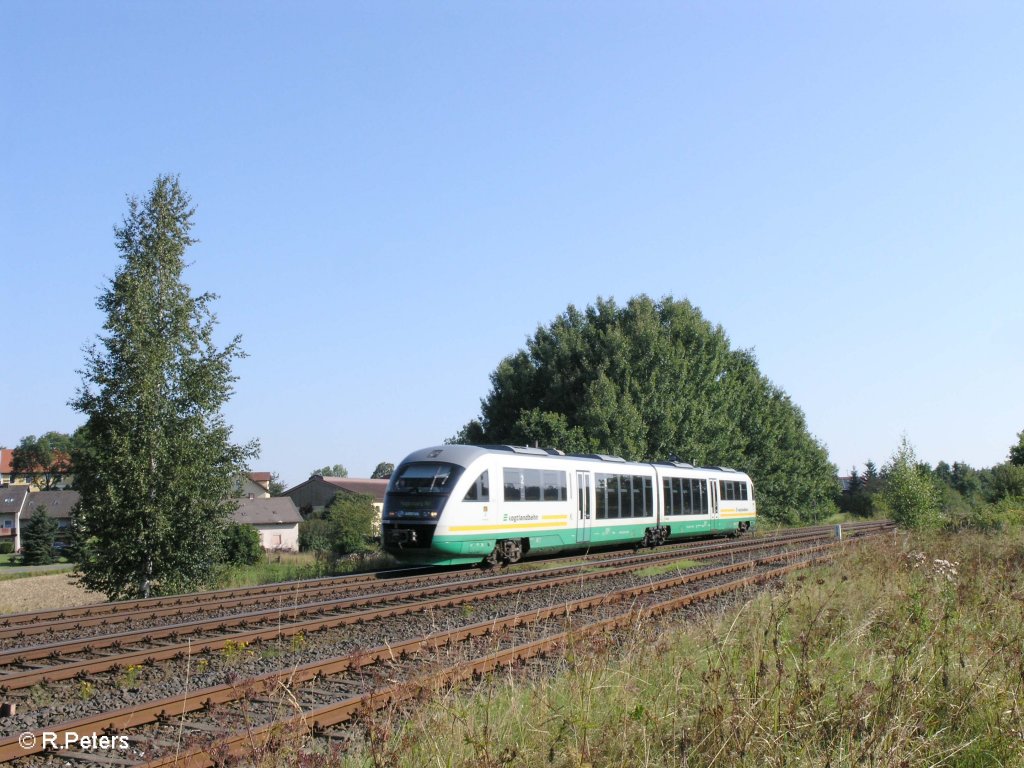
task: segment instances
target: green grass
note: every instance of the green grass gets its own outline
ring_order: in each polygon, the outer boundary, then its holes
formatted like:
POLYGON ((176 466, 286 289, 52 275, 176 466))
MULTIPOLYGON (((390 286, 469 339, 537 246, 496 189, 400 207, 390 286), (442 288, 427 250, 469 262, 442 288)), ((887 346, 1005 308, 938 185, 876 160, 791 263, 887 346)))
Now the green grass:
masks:
POLYGON ((311 553, 281 553, 268 555, 264 561, 250 566, 236 566, 226 569, 218 578, 214 587, 219 588, 234 588, 280 582, 318 578, 397 567, 396 561, 389 556, 381 553, 374 553, 362 558, 344 559, 332 563, 319 560, 311 553))
POLYGON ((24 573, 6 573, 0 572, 0 581, 7 581, 48 575, 69 573, 68 569, 48 569, 24 573))
POLYGON ((316 762, 326 766, 443 766, 447 767, 552 766, 556 768, 716 766, 885 766, 971 768, 1024 766, 1024 538, 998 539, 976 535, 909 537, 882 536, 863 546, 851 546, 835 564, 798 572, 777 589, 761 593, 739 607, 670 628, 652 623, 638 631, 578 640, 562 652, 560 674, 539 673, 532 679, 502 674, 470 691, 440 692, 433 702, 399 713, 385 709, 364 721, 364 741, 345 754, 316 762))
MULTIPOLYGON (((9 568, 21 567, 20 557, 13 554, 0 554, 0 581, 17 579, 50 574, 67 572, 66 568, 51 567, 26 573, 4 573, 4 569, 9 568)), ((58 558, 58 562, 49 565, 55 566, 69 562, 64 558, 58 558)))

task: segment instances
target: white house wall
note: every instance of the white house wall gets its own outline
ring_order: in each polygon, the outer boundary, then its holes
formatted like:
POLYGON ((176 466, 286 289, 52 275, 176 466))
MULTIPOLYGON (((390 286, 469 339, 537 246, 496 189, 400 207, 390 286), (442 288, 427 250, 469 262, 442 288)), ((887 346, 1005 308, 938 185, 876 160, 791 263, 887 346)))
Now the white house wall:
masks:
POLYGON ((298 541, 299 537, 298 530, 298 523, 281 525, 254 525, 260 534, 261 545, 265 550, 274 551, 292 551, 297 552, 299 548, 298 541))

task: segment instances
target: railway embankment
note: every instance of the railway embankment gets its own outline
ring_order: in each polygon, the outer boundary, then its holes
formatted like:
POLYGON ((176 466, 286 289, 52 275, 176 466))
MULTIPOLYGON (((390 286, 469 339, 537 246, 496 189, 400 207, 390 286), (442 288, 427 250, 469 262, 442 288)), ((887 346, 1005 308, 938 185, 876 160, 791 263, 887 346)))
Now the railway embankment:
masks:
MULTIPOLYGON (((451 681, 510 679, 525 687, 575 669, 577 660, 627 658, 633 643, 645 644, 648 655, 661 656, 661 638, 685 615, 704 617, 723 602, 749 601, 751 586, 778 583, 781 578, 893 535, 875 523, 852 528, 854 541, 836 542, 830 528, 806 529, 736 541, 691 542, 642 553, 613 553, 545 562, 542 567, 488 574, 428 573, 387 579, 366 575, 3 617, 3 665, 0 687, 7 713, 1 719, 9 738, 0 738, 0 758, 26 765, 49 765, 53 759, 93 764, 96 752, 46 754, 45 734, 113 733, 126 740, 101 757, 122 764, 212 765, 229 752, 244 757, 257 745, 262 759, 285 765, 298 758, 287 750, 314 750, 318 760, 341 744, 354 756, 362 749, 390 749, 422 722, 408 701, 441 692, 436 701, 451 701, 451 681), (380 725, 401 714, 408 724, 391 739, 380 725), (36 739, 35 749, 25 746, 17 732, 36 739), (873 536, 860 546, 856 538, 873 536)), ((418 765, 423 756, 410 751, 406 758, 418 765)), ((494 690, 494 683, 478 682, 478 690, 494 690)))
POLYGON ((647 622, 630 633, 610 633, 571 643, 528 678, 503 676, 474 689, 444 696, 422 709, 386 709, 367 717, 364 742, 329 764, 341 766, 370 765, 737 766, 1020 766, 1024 759, 1024 536, 920 535, 899 532, 844 551, 830 563, 799 571, 758 594, 742 593, 647 622))

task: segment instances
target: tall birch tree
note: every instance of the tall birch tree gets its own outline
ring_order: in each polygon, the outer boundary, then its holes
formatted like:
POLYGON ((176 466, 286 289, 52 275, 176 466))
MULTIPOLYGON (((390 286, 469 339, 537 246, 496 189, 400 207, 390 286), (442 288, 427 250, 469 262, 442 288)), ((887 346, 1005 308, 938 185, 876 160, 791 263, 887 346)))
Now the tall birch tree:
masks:
POLYGON ((210 307, 216 296, 208 292, 195 297, 182 279, 195 209, 175 176, 159 176, 145 199, 129 198, 127 215, 114 234, 122 262, 96 304, 107 318, 96 342, 87 347, 81 386, 70 404, 87 417, 73 458, 76 485, 82 496, 75 520, 83 550, 78 567, 82 584, 118 600, 201 588, 221 555, 221 534, 231 510, 230 493, 232 480, 258 453, 257 443, 235 444, 221 410, 233 392, 232 361, 244 356, 238 335, 221 349, 213 342, 217 320, 210 307))

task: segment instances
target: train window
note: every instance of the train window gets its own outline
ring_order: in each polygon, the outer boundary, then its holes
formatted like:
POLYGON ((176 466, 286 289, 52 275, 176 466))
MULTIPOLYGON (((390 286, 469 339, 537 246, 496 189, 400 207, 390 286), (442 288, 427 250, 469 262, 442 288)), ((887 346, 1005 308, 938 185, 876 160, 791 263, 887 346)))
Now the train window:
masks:
MULTIPOLYGON (((606 519, 642 517, 654 514, 653 478, 646 476, 596 474, 596 519, 606 519)), ((673 479, 665 478, 665 493, 667 509, 671 509, 673 494, 672 485, 673 479)))
POLYGON ((630 477, 632 489, 632 501, 631 506, 632 512, 631 516, 636 517, 641 517, 645 514, 643 490, 643 478, 639 476, 630 477))
POLYGON ((565 501, 567 498, 567 486, 566 473, 562 471, 547 471, 546 469, 543 473, 543 497, 545 501, 565 501))
POLYGON ((693 514, 694 502, 693 504, 692 485, 693 481, 689 479, 680 479, 681 491, 681 502, 679 514, 685 514, 683 515, 693 514))
POLYGON ((681 493, 683 501, 682 505, 681 514, 690 515, 698 515, 707 513, 707 494, 705 481, 693 479, 681 479, 681 493))
POLYGON ((616 475, 607 475, 607 485, 608 489, 607 500, 607 517, 610 519, 615 519, 620 517, 620 478, 616 475))
POLYGON ((663 478, 663 489, 664 509, 666 515, 673 515, 678 514, 676 510, 679 503, 679 496, 677 486, 677 478, 669 478, 663 478))
POLYGON ((541 488, 541 470, 533 469, 522 470, 525 477, 525 501, 539 501, 542 499, 541 488))
POLYGON ((720 485, 720 495, 722 500, 748 500, 749 496, 748 485, 745 481, 719 481, 720 485))
POLYGON ((448 493, 461 472, 461 468, 454 465, 441 463, 415 463, 401 467, 392 482, 391 491, 398 493, 448 493))
POLYGON ((464 499, 466 501, 476 501, 485 502, 489 501, 489 477, 488 472, 486 469, 470 487, 464 499))
POLYGON ((525 480, 521 470, 510 468, 504 468, 503 472, 504 488, 504 501, 520 501, 525 499, 525 480))
POLYGON ((595 519, 607 519, 607 475, 601 474, 597 474, 595 478, 595 519))
MULTIPOLYGON (((540 501, 546 498, 543 494, 542 477, 548 482, 546 475, 561 475, 555 486, 555 493, 560 494, 562 501, 567 497, 565 483, 565 472, 543 472, 538 469, 510 468, 506 467, 503 471, 504 501, 540 501)), ((552 482, 556 482, 556 478, 551 477, 552 482)))

